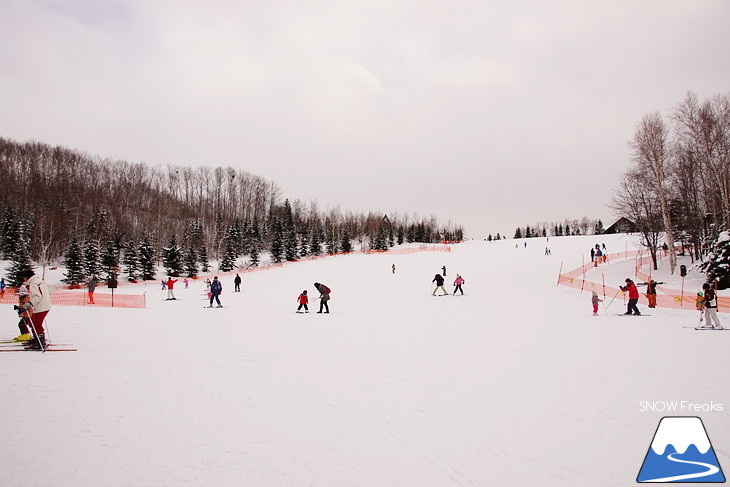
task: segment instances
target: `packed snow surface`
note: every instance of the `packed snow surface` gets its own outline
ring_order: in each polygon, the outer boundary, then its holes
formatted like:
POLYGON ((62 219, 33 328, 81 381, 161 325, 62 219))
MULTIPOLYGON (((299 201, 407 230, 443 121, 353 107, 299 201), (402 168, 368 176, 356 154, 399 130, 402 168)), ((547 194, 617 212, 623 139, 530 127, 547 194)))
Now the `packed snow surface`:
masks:
MULTIPOLYGON (((616 316, 625 311, 624 296, 607 296, 597 317, 592 316, 591 293, 556 284, 561 261, 566 271, 580 266, 595 243, 605 243, 609 252, 634 249, 639 240, 632 236, 596 236, 519 240, 493 242, 473 241, 451 246, 452 251, 405 254, 354 254, 288 264, 274 269, 243 274, 242 293, 233 293, 233 276, 223 276, 223 309, 208 309, 200 279, 186 289, 176 284, 177 301, 165 301, 158 282, 134 285, 147 295, 147 310, 54 306, 46 322, 53 342, 73 344, 78 352, 0 354, 2 434, 0 486, 434 486, 622 486, 633 484, 662 415, 701 416, 721 464, 730 464, 730 381, 727 372, 730 332, 696 331, 698 311, 656 308, 641 317, 616 316), (310 314, 295 314, 297 296, 305 289, 316 299, 315 280, 332 288, 331 314, 316 314, 319 302, 310 302, 310 314), (447 291, 458 272, 465 279, 465 296, 432 297, 432 280, 445 264, 447 291), (664 401, 724 405, 724 411, 658 411, 644 405, 664 401)), ((634 259, 616 259, 589 272, 587 279, 616 286, 634 275, 634 259)), ((3 338, 17 335, 17 318, 11 306, 3 305, 3 338)), ((679 271, 672 277, 664 264, 652 275, 672 289, 680 289, 679 271)), ((683 257, 691 271, 683 286, 693 295, 704 277, 683 257)), ((720 313, 721 321, 730 326, 728 314, 720 313)), ((643 295, 639 308, 649 312, 643 295)))

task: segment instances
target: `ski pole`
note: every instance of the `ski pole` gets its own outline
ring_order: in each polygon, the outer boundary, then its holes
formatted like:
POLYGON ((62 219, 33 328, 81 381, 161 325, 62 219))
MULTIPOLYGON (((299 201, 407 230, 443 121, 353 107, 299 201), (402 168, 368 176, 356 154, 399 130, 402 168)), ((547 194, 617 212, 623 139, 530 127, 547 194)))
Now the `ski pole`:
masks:
POLYGON ((32 320, 33 319, 27 318, 33 330, 33 334, 35 339, 38 343, 41 349, 42 353, 46 352, 45 351, 45 348, 43 344, 38 336, 35 326, 32 320))
POLYGON ((607 317, 608 315, 607 308, 604 301, 602 301, 602 304, 604 308, 604 310, 606 314, 607 317))
POLYGON ((606 308, 610 307, 610 306, 613 302, 617 296, 620 291, 621 293, 620 289, 614 296, 606 308))

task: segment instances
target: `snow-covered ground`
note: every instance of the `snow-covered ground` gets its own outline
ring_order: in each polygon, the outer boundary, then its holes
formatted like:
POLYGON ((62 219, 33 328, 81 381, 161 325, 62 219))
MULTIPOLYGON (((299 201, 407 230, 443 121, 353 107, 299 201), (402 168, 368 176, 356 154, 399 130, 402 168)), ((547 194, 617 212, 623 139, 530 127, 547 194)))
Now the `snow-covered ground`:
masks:
MULTIPOLYGON (((233 293, 232 277, 224 277, 223 309, 207 309, 199 280, 188 289, 176 286, 177 301, 164 301, 157 285, 146 285, 148 309, 54 307, 47 319, 51 340, 76 345, 78 352, 0 354, 2 437, 0 441, 1 486, 450 486, 624 486, 634 483, 660 418, 665 415, 701 416, 721 464, 730 465, 730 383, 725 372, 730 348, 730 332, 696 331, 697 311, 656 308, 646 317, 616 316, 625 310, 621 295, 599 316, 593 318, 589 293, 556 284, 561 261, 565 271, 579 267, 593 244, 605 242, 611 253, 635 246, 631 236, 530 239, 526 248, 512 240, 493 242, 474 241, 452 246, 452 252, 336 256, 243 275, 242 293, 233 293), (295 314, 297 295, 306 288, 313 299, 315 280, 332 288, 331 315, 315 314, 318 302, 310 304, 311 314, 295 314), (448 291, 457 272, 466 279, 465 297, 432 297, 432 278, 446 264, 448 291), (647 412, 643 401, 674 401, 723 406, 724 411, 647 412)), ((633 274, 634 259, 613 262, 588 274, 615 287, 633 274)), ((3 304, 2 339, 17 335, 17 320, 11 306, 3 304)), ((671 289, 679 289, 679 278, 663 268, 655 274, 671 289)), ((692 269, 684 287, 693 293, 703 281, 692 269)), ((643 296, 639 308, 648 311, 643 296)), ((728 314, 719 318, 730 326, 728 314)))

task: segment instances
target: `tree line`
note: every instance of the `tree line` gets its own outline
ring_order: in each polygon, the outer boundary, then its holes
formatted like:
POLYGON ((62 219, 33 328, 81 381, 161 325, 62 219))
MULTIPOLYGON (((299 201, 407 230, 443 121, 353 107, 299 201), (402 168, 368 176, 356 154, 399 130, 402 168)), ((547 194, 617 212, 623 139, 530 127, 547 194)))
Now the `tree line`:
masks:
MULTIPOLYGON (((730 226, 730 96, 719 94, 703 100, 689 91, 684 98, 665 115, 658 111, 646 114, 636 125, 632 139, 629 141, 631 164, 610 196, 610 206, 618 216, 631 220, 642 236, 643 243, 650 253, 656 270, 657 266, 657 252, 663 237, 670 248, 674 249, 676 245, 689 252, 693 259, 702 259, 714 239, 730 226)), ((676 254, 669 252, 671 273, 676 268, 676 254)))
POLYGON ((544 222, 516 228, 513 239, 525 238, 560 236, 594 235, 603 233, 604 229, 602 219, 590 219, 584 216, 580 219, 565 219, 561 222, 544 222))
POLYGON ((258 266, 263 252, 275 263, 325 253, 350 252, 355 244, 361 248, 383 250, 403 242, 432 242, 464 239, 464 228, 452 223, 440 224, 435 217, 421 218, 416 215, 342 212, 339 207, 322 211, 316 203, 285 199, 277 183, 240 169, 216 167, 157 166, 103 158, 76 150, 35 142, 20 142, 0 137, 0 207, 3 211, 0 223, 0 252, 2 259, 12 261, 5 277, 13 284, 18 284, 18 274, 36 263, 42 267, 62 263, 67 266, 66 283, 76 284, 93 275, 107 279, 117 274, 131 280, 153 279, 156 266, 161 263, 170 275, 194 276, 201 272, 209 272, 212 260, 222 272, 245 266, 258 266))

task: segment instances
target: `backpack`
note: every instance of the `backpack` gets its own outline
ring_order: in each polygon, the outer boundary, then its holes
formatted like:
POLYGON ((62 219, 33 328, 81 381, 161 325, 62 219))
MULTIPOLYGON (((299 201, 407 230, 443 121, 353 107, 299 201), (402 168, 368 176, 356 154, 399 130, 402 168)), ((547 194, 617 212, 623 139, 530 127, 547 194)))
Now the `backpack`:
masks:
POLYGON ((321 287, 325 290, 326 294, 330 294, 331 292, 330 288, 329 288, 325 285, 324 284, 320 284, 321 287))

